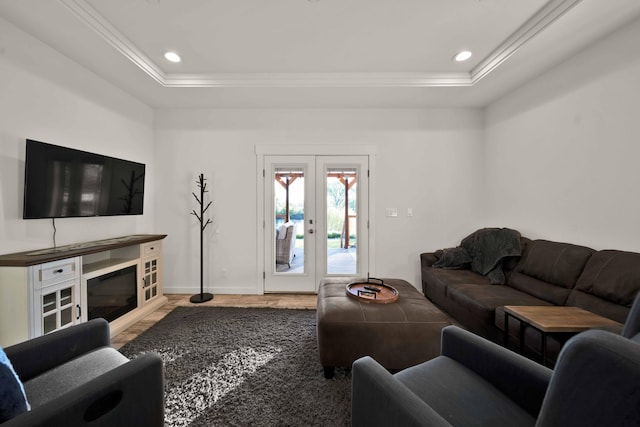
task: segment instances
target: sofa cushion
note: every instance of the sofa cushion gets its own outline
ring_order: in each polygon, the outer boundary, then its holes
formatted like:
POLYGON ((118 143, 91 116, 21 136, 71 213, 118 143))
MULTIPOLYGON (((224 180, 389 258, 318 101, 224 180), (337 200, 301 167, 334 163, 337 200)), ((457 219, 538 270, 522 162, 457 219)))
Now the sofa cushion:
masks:
POLYGON ((486 278, 466 269, 459 270, 455 270, 426 267, 422 269, 423 292, 428 298, 437 303, 441 303, 443 299, 447 297, 447 287, 453 284, 478 284, 489 285, 490 281, 486 278))
POLYGON ((440 356, 432 360, 404 370, 394 375, 401 382, 422 400, 454 426, 490 425, 495 426, 531 426, 535 425, 535 420, 530 414, 490 383, 463 365, 448 357, 440 356))
POLYGON ((565 305, 571 291, 571 290, 530 276, 516 271, 510 275, 508 286, 521 291, 556 305, 565 305))
POLYGON ((576 306, 616 321, 624 324, 629 311, 628 307, 611 302, 604 299, 582 291, 574 289, 569 296, 566 305, 576 306))
POLYGON ((26 394, 31 404, 35 408, 69 391, 74 389, 103 374, 129 361, 127 358, 116 350, 110 347, 102 347, 83 355, 29 380, 24 383, 26 394))
POLYGON ((532 277, 560 286, 567 288, 573 288, 584 267, 588 260, 594 252, 592 248, 565 243, 542 240, 536 240, 527 245, 526 250, 521 260, 516 268, 517 271, 532 277))
POLYGON ((636 253, 614 250, 605 250, 597 252, 590 258, 576 284, 575 289, 587 293, 597 296, 611 302, 625 306, 630 308, 636 295, 640 289, 640 253, 636 253))
POLYGON ((423 269, 423 278, 429 285, 434 284, 438 284, 446 288, 448 286, 452 284, 474 284, 489 285, 490 281, 485 277, 466 269, 459 270, 432 268, 428 267, 423 269))
MULTIPOLYGON (((508 285, 541 298, 549 293, 552 288, 546 287, 540 288, 545 281, 548 285, 571 289, 575 286, 576 282, 588 260, 595 251, 590 248, 571 244, 541 240, 534 240, 527 244, 524 252, 514 272, 509 278, 508 285), (524 280, 523 275, 528 276, 536 280, 524 280)), ((560 292, 550 298, 549 301, 562 305, 564 301, 556 300, 560 298, 566 300, 569 294, 560 292)))
POLYGON ((490 324, 494 324, 495 308, 507 305, 525 305, 529 306, 542 305, 552 305, 548 302, 507 286, 493 286, 466 284, 458 284, 447 287, 447 294, 450 299, 457 304, 462 306, 467 311, 474 315, 477 319, 490 324))

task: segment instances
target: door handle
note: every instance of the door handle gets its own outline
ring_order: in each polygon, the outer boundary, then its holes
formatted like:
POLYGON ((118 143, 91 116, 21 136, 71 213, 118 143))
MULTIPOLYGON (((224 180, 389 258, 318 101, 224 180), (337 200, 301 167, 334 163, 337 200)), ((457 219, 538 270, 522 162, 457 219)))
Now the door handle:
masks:
POLYGON ((314 234, 314 229, 310 229, 308 230, 309 234, 314 234))

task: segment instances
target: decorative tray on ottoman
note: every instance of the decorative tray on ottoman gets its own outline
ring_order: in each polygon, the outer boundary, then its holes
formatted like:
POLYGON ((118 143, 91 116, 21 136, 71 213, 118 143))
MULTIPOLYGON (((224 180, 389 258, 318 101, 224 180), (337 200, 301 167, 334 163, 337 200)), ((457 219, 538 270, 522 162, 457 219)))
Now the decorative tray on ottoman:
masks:
POLYGON ((387 304, 392 303, 398 300, 399 293, 395 288, 384 283, 383 279, 372 278, 368 278, 365 280, 361 279, 357 279, 351 282, 346 285, 346 291, 349 296, 363 302, 370 303, 387 304))

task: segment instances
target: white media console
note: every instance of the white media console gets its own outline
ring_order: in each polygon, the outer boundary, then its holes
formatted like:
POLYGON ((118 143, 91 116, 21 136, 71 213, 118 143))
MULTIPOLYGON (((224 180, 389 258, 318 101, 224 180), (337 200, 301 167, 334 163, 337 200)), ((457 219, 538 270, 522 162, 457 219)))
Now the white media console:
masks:
POLYGON ((111 337, 117 334, 167 302, 162 289, 162 241, 167 235, 145 235, 128 236, 34 251, 0 255, 0 346, 7 346, 85 321, 95 317, 103 317, 110 321, 111 337))

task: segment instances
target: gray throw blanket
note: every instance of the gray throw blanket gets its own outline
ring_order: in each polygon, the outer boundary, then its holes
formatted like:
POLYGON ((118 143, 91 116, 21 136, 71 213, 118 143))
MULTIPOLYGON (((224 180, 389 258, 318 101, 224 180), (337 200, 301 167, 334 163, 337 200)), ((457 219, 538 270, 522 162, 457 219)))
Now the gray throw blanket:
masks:
POLYGON ((471 261, 470 257, 466 250, 460 246, 453 248, 448 248, 437 250, 434 254, 438 259, 432 266, 436 268, 451 269, 469 269, 471 261))
POLYGON ((461 245, 468 254, 471 259, 471 270, 488 278, 492 284, 505 284, 505 277, 502 268, 502 263, 505 257, 521 255, 521 247, 520 234, 518 231, 506 228, 485 228, 476 231, 463 239, 461 245))

